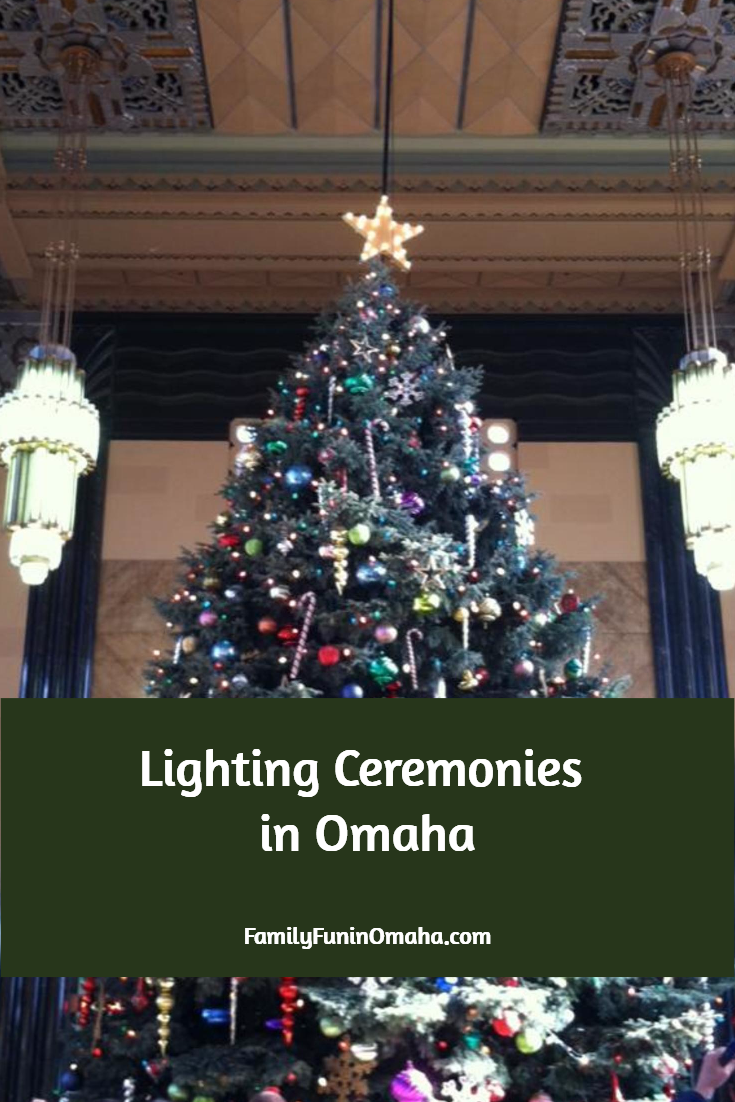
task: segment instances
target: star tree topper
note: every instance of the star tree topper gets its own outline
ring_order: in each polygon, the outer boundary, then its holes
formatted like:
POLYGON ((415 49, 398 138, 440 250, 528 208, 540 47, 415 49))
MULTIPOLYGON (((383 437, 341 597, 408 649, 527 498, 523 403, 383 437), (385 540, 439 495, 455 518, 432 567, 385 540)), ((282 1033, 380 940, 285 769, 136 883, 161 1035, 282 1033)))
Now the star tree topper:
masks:
POLYGON ((403 270, 408 270, 411 264, 407 257, 403 243, 423 232, 423 225, 400 224, 394 221, 392 209, 389 204, 388 196, 382 195, 372 219, 362 215, 357 216, 350 212, 343 215, 343 220, 366 240, 360 259, 366 261, 380 254, 388 254, 403 270))

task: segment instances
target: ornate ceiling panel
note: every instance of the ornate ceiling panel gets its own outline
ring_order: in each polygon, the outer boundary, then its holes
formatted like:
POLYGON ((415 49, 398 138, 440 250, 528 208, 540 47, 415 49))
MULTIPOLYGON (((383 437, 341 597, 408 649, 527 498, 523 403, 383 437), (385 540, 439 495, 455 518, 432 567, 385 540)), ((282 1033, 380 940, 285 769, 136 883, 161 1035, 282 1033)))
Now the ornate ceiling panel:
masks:
POLYGON ((599 130, 638 132, 662 127, 665 108, 664 86, 655 68, 656 59, 672 49, 692 52, 697 60, 692 108, 700 129, 714 131, 735 128, 735 3, 730 0, 566 0, 562 17, 560 39, 552 75, 543 129, 550 132, 599 130))
MULTIPOLYGON (((215 125, 223 133, 275 134, 291 130, 310 135, 362 135, 380 127, 387 10, 386 0, 197 0, 215 125)), ((561 0, 402 0, 396 5, 394 119, 397 134, 434 135, 462 131, 481 134, 528 134, 538 131, 561 0)))
POLYGON ((194 0, 0 0, 0 118, 3 128, 56 128, 72 93, 63 61, 65 49, 85 49, 96 61, 95 87, 87 102, 92 126, 109 129, 198 129, 210 127, 209 108, 194 0))

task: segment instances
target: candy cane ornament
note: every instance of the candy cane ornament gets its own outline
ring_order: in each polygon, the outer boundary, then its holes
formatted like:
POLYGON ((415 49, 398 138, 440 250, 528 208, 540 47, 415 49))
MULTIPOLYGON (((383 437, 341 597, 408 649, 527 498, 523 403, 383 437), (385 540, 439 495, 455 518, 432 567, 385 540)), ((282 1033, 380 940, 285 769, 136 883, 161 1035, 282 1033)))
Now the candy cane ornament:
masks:
POLYGON ((306 611, 294 654, 289 676, 291 680, 295 680, 298 674, 301 662, 306 652, 306 645, 316 607, 317 599, 314 592, 310 591, 301 596, 298 603, 299 607, 305 607, 306 611))
POLYGON ((365 429, 365 440, 368 459, 368 466, 370 475, 372 496, 377 500, 381 500, 381 493, 378 475, 377 464, 373 436, 372 432, 373 426, 382 428, 386 432, 390 426, 382 419, 376 419, 367 423, 365 429))
POLYGON ((589 669, 591 653, 591 649, 592 633, 591 628, 588 627, 585 632, 585 639, 582 656, 582 662, 583 672, 585 676, 589 673, 589 669))
POLYGON ((330 425, 333 418, 334 395, 336 387, 336 378, 331 377, 328 386, 328 401, 327 420, 330 425))
POLYGON ((470 569, 474 568, 476 560, 476 540, 477 520, 473 514, 467 514, 466 519, 466 536, 468 559, 468 565, 470 569))
POLYGON ((411 684, 414 691, 418 691, 417 666, 414 645, 414 640, 419 641, 423 641, 423 633, 417 628, 410 628, 406 634, 406 646, 411 684))

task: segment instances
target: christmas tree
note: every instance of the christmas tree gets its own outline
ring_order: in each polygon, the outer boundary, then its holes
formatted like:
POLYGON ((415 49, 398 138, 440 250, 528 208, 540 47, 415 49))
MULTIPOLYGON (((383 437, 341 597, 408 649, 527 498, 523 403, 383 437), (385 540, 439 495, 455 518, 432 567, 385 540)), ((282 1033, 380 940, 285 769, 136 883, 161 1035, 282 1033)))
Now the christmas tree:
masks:
POLYGON ((235 978, 163 979, 82 978, 69 1012, 69 1034, 59 1088, 65 1102, 167 1099, 173 1102, 381 1102, 532 1102, 617 1102, 621 1099, 662 1099, 689 1085, 697 1056, 729 1035, 732 979, 627 977, 242 979, 235 978))
POLYGON ((345 292, 335 314, 322 317, 311 345, 279 383, 266 419, 256 427, 242 426, 243 442, 223 494, 228 507, 215 519, 212 541, 185 555, 179 588, 158 606, 176 640, 168 658, 156 654, 147 674, 146 692, 155 697, 313 697, 617 696, 624 685, 588 671, 593 605, 578 598, 549 555, 533 549, 533 523, 522 478, 512 470, 502 477, 487 469, 489 449, 475 405, 482 371, 455 366, 443 327, 433 326, 422 311, 404 302, 380 258, 345 292))

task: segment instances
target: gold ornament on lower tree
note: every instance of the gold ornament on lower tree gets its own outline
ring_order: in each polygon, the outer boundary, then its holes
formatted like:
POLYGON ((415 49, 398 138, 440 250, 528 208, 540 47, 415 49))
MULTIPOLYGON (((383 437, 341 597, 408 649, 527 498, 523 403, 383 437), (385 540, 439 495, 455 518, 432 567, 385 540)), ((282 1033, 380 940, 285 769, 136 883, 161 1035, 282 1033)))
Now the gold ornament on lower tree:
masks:
POLYGON ((338 1054, 324 1059, 325 1081, 320 1081, 319 1092, 331 1095, 339 1102, 354 1102, 368 1097, 369 1091, 368 1078, 376 1066, 375 1060, 362 1060, 355 1056, 350 1047, 338 1054))
POLYGON ((360 259, 366 261, 380 254, 385 254, 394 260, 398 266, 407 271, 411 266, 402 243, 424 232, 423 225, 400 224, 394 221, 388 197, 383 194, 372 218, 362 215, 357 216, 350 212, 343 215, 343 220, 366 240, 360 259))
POLYGON ((462 691, 470 691, 474 689, 478 686, 479 682, 470 669, 463 671, 462 677, 457 687, 462 691))
POLYGON ((181 645, 182 650, 185 655, 191 655, 196 651, 198 643, 196 636, 189 635, 183 637, 181 645))
POLYGON ((498 601, 491 597, 485 597, 479 603, 473 604, 472 610, 484 624, 490 623, 499 618, 502 614, 502 609, 498 601))
POLYGON ((220 579, 215 575, 205 575, 202 580, 202 584, 205 589, 218 589, 220 586, 220 579))
POLYGON ((156 999, 158 1028, 158 1042, 161 1055, 165 1057, 167 1054, 170 1036, 171 1011, 174 1005, 173 989, 174 985, 174 978, 160 978, 156 980, 159 988, 159 993, 156 999))
POLYGON ((459 623, 462 623, 468 619, 469 619, 470 613, 469 609, 465 607, 460 607, 455 610, 452 614, 454 620, 459 623))
POLYGON ((345 529, 335 529, 330 534, 333 545, 333 553, 335 584, 337 590, 341 597, 348 580, 348 574, 347 561, 349 557, 349 550, 347 546, 347 533, 345 529))

